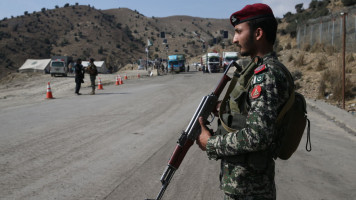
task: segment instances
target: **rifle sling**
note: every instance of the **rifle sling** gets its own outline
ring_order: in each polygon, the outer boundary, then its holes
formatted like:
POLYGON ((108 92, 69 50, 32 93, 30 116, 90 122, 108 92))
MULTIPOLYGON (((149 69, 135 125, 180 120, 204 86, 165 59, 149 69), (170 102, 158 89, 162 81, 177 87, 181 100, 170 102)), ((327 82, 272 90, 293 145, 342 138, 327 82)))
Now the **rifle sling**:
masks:
MULTIPOLYGON (((256 57, 252 59, 252 61, 247 65, 248 66, 241 71, 238 71, 238 69, 235 70, 234 75, 232 79, 225 95, 221 103, 219 111, 219 117, 221 124, 226 131, 231 132, 235 132, 238 130, 233 128, 232 128, 225 124, 224 120, 223 122, 222 114, 226 113, 225 112, 227 100, 229 99, 230 95, 230 94, 234 89, 238 81, 238 78, 247 71, 251 67, 256 68, 259 62, 260 62, 260 58, 258 57, 256 57)), ((243 89, 245 90, 248 88, 252 80, 252 77, 254 76, 251 76, 245 88, 243 89)))
POLYGON ((224 121, 223 122, 222 114, 225 113, 226 104, 230 94, 234 88, 237 82, 238 78, 234 75, 232 79, 225 95, 221 103, 219 111, 219 117, 221 124, 226 131, 231 132, 235 132, 238 130, 228 127, 230 126, 226 125, 224 121))

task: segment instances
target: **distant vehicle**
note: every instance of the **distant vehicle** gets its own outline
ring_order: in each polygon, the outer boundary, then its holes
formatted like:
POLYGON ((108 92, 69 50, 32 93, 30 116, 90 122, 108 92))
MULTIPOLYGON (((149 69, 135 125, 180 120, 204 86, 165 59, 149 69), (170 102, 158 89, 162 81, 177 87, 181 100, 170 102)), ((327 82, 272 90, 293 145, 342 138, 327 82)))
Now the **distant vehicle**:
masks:
POLYGON ((223 69, 225 72, 226 68, 231 61, 237 61, 239 59, 238 56, 238 52, 223 52, 222 63, 223 61, 223 69))
POLYGON ((193 65, 197 71, 201 71, 202 70, 201 65, 200 63, 196 62, 194 62, 193 65))
POLYGON ((216 72, 220 72, 221 62, 220 58, 220 54, 218 53, 207 53, 202 56, 202 63, 204 67, 202 68, 205 68, 205 72, 209 72, 212 73, 216 72))
POLYGON ((139 59, 138 62, 138 70, 145 70, 147 65, 147 61, 144 59, 139 59))
POLYGON ((168 72, 175 72, 177 73, 186 71, 185 70, 185 56, 182 54, 179 54, 175 55, 169 55, 168 58, 168 72))
POLYGON ((52 77, 58 75, 65 76, 66 78, 69 69, 69 65, 72 64, 73 60, 73 58, 68 56, 54 56, 51 58, 50 67, 50 73, 52 77))

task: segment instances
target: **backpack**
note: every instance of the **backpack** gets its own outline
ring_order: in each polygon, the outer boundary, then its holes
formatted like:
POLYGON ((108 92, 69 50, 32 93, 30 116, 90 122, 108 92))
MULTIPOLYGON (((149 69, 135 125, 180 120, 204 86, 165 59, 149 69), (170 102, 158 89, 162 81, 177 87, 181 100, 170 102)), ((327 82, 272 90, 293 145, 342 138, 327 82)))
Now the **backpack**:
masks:
POLYGON ((290 74, 286 68, 282 65, 278 63, 273 63, 280 67, 287 77, 288 81, 291 83, 292 91, 289 98, 283 107, 276 120, 277 134, 277 143, 274 155, 275 160, 277 157, 283 160, 289 159, 298 147, 304 132, 306 126, 308 123, 307 132, 307 136, 306 149, 309 153, 311 151, 310 132, 310 121, 307 117, 306 101, 303 95, 295 91, 294 82, 290 74))

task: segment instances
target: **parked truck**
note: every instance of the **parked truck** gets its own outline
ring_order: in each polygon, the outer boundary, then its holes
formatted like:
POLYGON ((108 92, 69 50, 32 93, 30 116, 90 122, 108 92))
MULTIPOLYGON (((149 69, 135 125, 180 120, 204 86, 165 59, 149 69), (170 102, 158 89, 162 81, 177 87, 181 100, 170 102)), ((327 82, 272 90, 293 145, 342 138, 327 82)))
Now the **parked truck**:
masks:
POLYGON ((51 76, 61 75, 66 77, 69 70, 69 65, 72 65, 74 68, 73 63, 73 58, 68 56, 54 56, 51 58, 50 67, 50 72, 51 76))
POLYGON ((182 54, 178 54, 174 55, 169 55, 168 58, 168 72, 175 72, 177 73, 186 71, 185 70, 185 56, 182 54))
POLYGON ((223 70, 225 71, 227 66, 228 66, 231 61, 237 61, 239 59, 238 56, 238 52, 223 52, 222 63, 223 61, 223 70))
POLYGON ((220 54, 218 53, 207 53, 202 56, 202 62, 203 68, 205 72, 213 73, 216 72, 220 72, 221 62, 220 58, 220 54))

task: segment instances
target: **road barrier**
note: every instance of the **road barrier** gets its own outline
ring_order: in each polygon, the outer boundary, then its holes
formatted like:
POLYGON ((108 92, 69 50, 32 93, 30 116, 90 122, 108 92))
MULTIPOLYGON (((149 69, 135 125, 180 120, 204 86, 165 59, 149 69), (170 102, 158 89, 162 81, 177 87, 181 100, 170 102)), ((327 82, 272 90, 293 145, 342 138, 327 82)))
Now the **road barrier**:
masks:
POLYGON ((99 78, 98 86, 98 90, 103 90, 103 87, 101 82, 101 78, 99 78))
POLYGON ((48 82, 47 86, 47 90, 46 99, 53 99, 52 93, 50 85, 50 82, 48 82))
POLYGON ((118 76, 116 76, 116 81, 115 85, 120 85, 118 78, 118 76))

